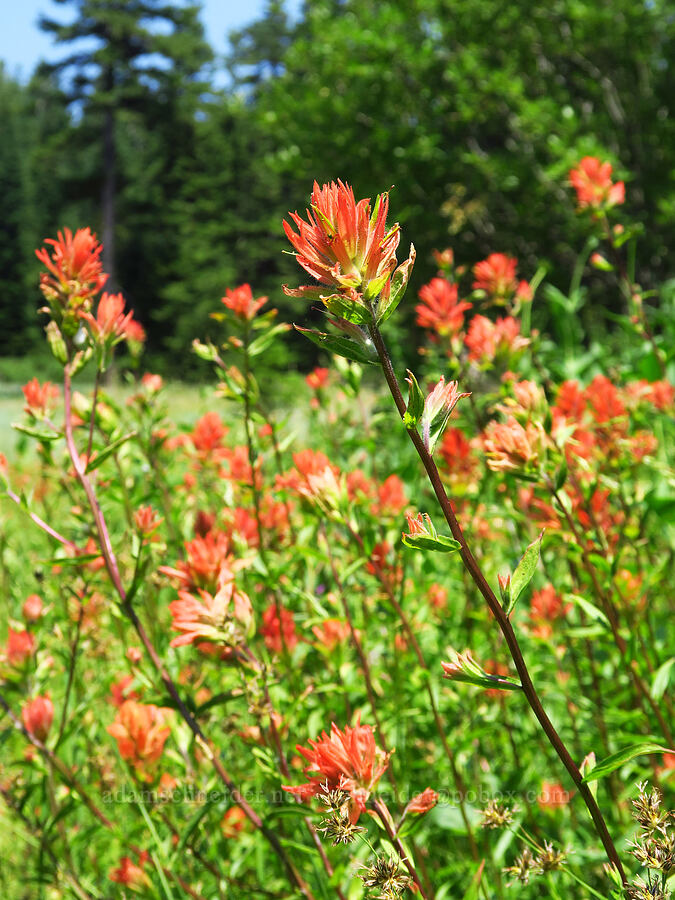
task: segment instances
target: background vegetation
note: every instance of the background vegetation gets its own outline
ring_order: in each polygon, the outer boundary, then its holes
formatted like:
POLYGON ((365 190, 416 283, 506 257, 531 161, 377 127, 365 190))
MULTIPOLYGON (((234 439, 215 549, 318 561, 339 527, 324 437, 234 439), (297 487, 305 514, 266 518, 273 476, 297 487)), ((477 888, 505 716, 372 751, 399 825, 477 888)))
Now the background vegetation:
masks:
MULTIPOLYGON (((311 0, 292 21, 280 0, 270 0, 264 18, 230 37, 229 87, 221 89, 223 62, 212 59, 195 4, 123 3, 66 0, 61 21, 42 23, 63 46, 62 66, 40 66, 26 85, 0 72, 0 186, 5 208, 0 227, 0 356, 12 358, 38 352, 42 342, 35 315, 37 262, 30 263, 32 249, 59 228, 92 224, 107 246, 105 266, 149 333, 146 366, 184 377, 194 366, 189 341, 210 329, 208 314, 225 289, 247 280, 286 312, 279 285, 291 277, 279 223, 288 209, 304 207, 313 178, 320 182, 341 177, 354 185, 357 196, 371 195, 394 184, 396 213, 419 249, 413 290, 434 274, 431 249, 454 245, 469 264, 496 250, 518 256, 524 277, 533 277, 536 259, 545 263, 554 284, 570 264, 575 240, 584 238, 563 186, 567 170, 585 153, 611 160, 619 177, 630 176, 627 213, 650 227, 640 246, 640 272, 647 288, 669 274, 666 241, 675 206, 675 148, 672 103, 675 19, 666 0, 637 4, 629 0, 560 0, 545 5, 497 0, 311 0)), ((591 282, 594 315, 586 330, 607 327, 598 310, 612 309, 613 301, 591 282)), ((299 341, 286 352, 306 361, 313 350, 299 341)), ((535 324, 548 325, 546 308, 534 305, 535 324)), ((13 380, 14 362, 5 360, 1 374, 13 380)))

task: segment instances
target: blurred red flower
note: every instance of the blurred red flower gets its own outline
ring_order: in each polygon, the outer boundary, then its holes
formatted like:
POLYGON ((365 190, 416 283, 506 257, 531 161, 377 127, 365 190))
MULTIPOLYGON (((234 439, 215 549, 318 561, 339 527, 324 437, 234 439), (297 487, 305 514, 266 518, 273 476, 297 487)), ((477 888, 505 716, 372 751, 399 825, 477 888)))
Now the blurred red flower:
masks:
POLYGON ((22 709, 22 721, 27 731, 41 742, 45 742, 53 721, 54 713, 54 708, 51 699, 46 695, 41 695, 36 697, 25 704, 22 709))
POLYGON ((246 283, 233 289, 226 289, 226 293, 222 300, 223 304, 234 313, 237 318, 245 321, 249 321, 253 319, 258 311, 267 301, 267 295, 254 299, 250 285, 246 283))
POLYGON ((419 290, 419 297, 422 302, 414 308, 417 314, 416 323, 422 327, 434 331, 440 336, 452 336, 462 329, 464 318, 464 312, 472 307, 472 303, 465 301, 459 301, 457 284, 452 283, 443 278, 436 277, 419 290))
POLYGON ((260 631, 267 647, 272 652, 278 654, 285 650, 291 653, 298 643, 299 639, 295 630, 294 620, 291 612, 280 606, 281 625, 277 605, 273 603, 263 613, 260 631))
POLYGON ((121 757, 137 769, 139 776, 144 780, 149 780, 151 776, 149 769, 162 755, 165 743, 170 733, 170 728, 166 723, 166 719, 171 710, 148 704, 143 704, 133 699, 127 699, 121 705, 113 723, 106 730, 116 740, 121 757))
POLYGON ((612 165, 608 162, 601 163, 597 157, 586 156, 580 161, 577 168, 569 171, 569 179, 577 194, 577 198, 580 208, 604 209, 624 203, 625 198, 625 186, 623 181, 613 183, 611 178, 612 174, 612 165))

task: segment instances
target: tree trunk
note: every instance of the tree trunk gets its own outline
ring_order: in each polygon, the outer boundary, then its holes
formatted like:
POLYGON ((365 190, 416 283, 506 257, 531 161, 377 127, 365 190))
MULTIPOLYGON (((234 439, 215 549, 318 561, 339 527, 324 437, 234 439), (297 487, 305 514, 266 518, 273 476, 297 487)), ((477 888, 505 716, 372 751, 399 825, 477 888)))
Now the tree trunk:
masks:
POLYGON ((103 175, 102 198, 102 241, 103 245, 102 258, 104 271, 108 273, 109 277, 106 283, 106 290, 113 291, 116 287, 115 255, 114 235, 115 231, 116 154, 114 109, 109 105, 104 112, 103 141, 103 175))

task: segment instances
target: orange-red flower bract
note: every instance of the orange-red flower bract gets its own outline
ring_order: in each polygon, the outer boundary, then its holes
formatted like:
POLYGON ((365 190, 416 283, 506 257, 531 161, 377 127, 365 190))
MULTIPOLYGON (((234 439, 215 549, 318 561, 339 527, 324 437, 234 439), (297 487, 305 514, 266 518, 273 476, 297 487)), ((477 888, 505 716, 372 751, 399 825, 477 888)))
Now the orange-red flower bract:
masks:
POLYGON ((59 396, 59 388, 47 380, 41 385, 35 377, 25 385, 22 388, 25 400, 24 411, 37 418, 50 415, 59 396))
POLYGON ((612 165, 608 162, 601 163, 597 157, 586 156, 580 161, 577 168, 570 170, 569 175, 570 182, 576 191, 579 207, 595 209, 608 208, 625 202, 625 189, 624 182, 613 183, 611 179, 612 171, 612 165))
POLYGON ((464 312, 472 307, 471 302, 459 301, 458 286, 444 278, 435 277, 420 289, 419 296, 421 303, 414 308, 417 314, 416 323, 424 328, 432 330, 439 336, 453 336, 462 328, 464 320, 464 312))
POLYGON ((254 299, 250 285, 246 283, 234 289, 226 289, 226 295, 221 298, 224 305, 233 312, 236 317, 245 321, 249 321, 254 318, 259 309, 266 303, 268 298, 264 296, 254 299))
POLYGON ((347 640, 350 634, 350 629, 348 623, 338 619, 326 619, 318 625, 313 626, 312 631, 320 644, 321 644, 327 649, 332 651, 341 643, 347 640))
POLYGON ((102 246, 89 228, 78 229, 74 235, 68 228, 64 228, 63 232, 59 231, 56 239, 48 239, 44 242, 53 247, 51 252, 46 248, 36 250, 36 256, 49 271, 41 275, 40 288, 49 302, 59 301, 64 305, 71 303, 77 307, 90 303, 91 299, 104 285, 108 276, 102 272, 102 264, 100 258, 102 246))
POLYGON ((309 749, 296 744, 296 748, 308 762, 304 772, 311 777, 308 783, 298 786, 283 786, 283 789, 305 800, 321 792, 325 787, 344 790, 351 795, 351 820, 356 821, 365 808, 366 801, 388 766, 389 756, 376 746, 372 728, 362 724, 357 720, 357 724, 353 728, 346 726, 343 732, 332 722, 330 735, 324 731, 317 740, 309 740, 309 749))
POLYGON ((277 608, 277 604, 272 603, 263 613, 260 631, 269 650, 275 653, 280 653, 285 649, 290 654, 298 643, 293 616, 291 612, 282 607, 277 608), (279 617, 279 609, 281 617, 281 625, 279 617))
POLYGON ((22 617, 28 622, 36 622, 42 614, 43 610, 43 603, 41 597, 36 594, 31 594, 25 599, 22 609, 22 617))
POLYGON ((408 804, 406 808, 406 813, 423 814, 431 810, 437 803, 439 798, 439 794, 428 786, 424 791, 413 798, 408 804))
POLYGON ((25 704, 22 709, 22 720, 25 727, 28 732, 43 743, 47 737, 53 721, 54 713, 54 708, 51 699, 46 695, 36 697, 25 704))
POLYGON ((235 588, 234 583, 230 580, 223 585, 214 596, 203 590, 199 590, 200 599, 185 591, 178 591, 179 598, 168 605, 173 618, 172 628, 183 633, 171 641, 171 646, 175 647, 190 643, 197 639, 226 643, 230 645, 241 643, 253 620, 252 606, 247 595, 235 588))
POLYGON ((122 857, 118 868, 110 871, 108 876, 110 880, 116 883, 127 885, 134 891, 138 890, 141 891, 150 886, 151 882, 148 876, 141 867, 148 857, 145 851, 139 857, 139 861, 140 865, 137 865, 127 856, 122 857))
POLYGON ((145 337, 142 327, 133 320, 133 311, 125 312, 125 301, 121 293, 113 294, 104 291, 100 298, 95 316, 88 312, 84 312, 80 315, 89 325, 94 340, 101 344, 106 343, 114 344, 124 339, 129 339, 143 341, 145 337))
POLYGON ((469 351, 469 359, 473 361, 491 361, 499 354, 509 355, 515 353, 528 345, 529 340, 520 335, 520 323, 512 317, 498 318, 494 323, 486 317, 481 315, 476 315, 472 319, 465 338, 465 343, 469 351))
POLYGON ((32 656, 35 651, 35 637, 30 633, 25 630, 15 631, 10 627, 8 631, 8 637, 5 652, 6 659, 11 666, 21 666, 32 656))
MULTIPOLYGON (((340 180, 321 186, 315 181, 311 197, 311 208, 307 210, 307 222, 296 213, 288 213, 298 232, 285 219, 283 224, 286 235, 295 249, 297 262, 318 282, 320 286, 305 286, 297 289, 283 288, 287 295, 323 300, 329 309, 344 318, 346 308, 352 308, 357 319, 363 322, 372 321, 372 303, 380 296, 379 306, 387 307, 391 289, 391 280, 397 265, 396 252, 400 239, 398 223, 387 230, 388 193, 379 195, 372 211, 369 198, 356 202, 352 188, 340 180)), ((414 261, 414 249, 411 244, 410 258, 397 270, 399 287, 404 288, 414 261)))
POLYGON ((317 367, 304 378, 307 384, 312 390, 317 391, 325 387, 330 373, 329 369, 322 367, 317 367))
POLYGON ((551 783, 543 780, 541 787, 541 791, 537 801, 540 807, 545 808, 554 809, 568 804, 571 796, 569 792, 565 790, 559 782, 555 782, 551 783))
POLYGON ((498 472, 534 470, 538 467, 543 456, 545 447, 543 430, 531 423, 524 426, 511 416, 505 423, 493 421, 489 423, 484 433, 484 445, 487 457, 487 464, 490 469, 498 472))
POLYGON ((116 739, 120 755, 137 769, 139 776, 147 780, 150 776, 148 768, 161 757, 165 743, 170 733, 170 729, 166 722, 166 715, 172 711, 149 704, 143 704, 128 698, 122 704, 113 723, 107 729, 108 733, 116 739))

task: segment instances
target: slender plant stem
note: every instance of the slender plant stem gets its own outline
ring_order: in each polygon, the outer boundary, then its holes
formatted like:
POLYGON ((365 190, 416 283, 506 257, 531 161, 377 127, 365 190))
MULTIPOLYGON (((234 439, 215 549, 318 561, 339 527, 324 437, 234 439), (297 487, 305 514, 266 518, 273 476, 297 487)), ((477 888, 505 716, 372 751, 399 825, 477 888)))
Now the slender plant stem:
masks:
POLYGON ((69 701, 73 683, 78 651, 81 633, 81 629, 84 613, 84 605, 80 603, 74 637, 71 646, 67 683, 61 713, 60 726, 54 748, 56 751, 62 739, 67 719, 67 713, 69 701))
POLYGON ((373 799, 373 807, 384 827, 389 839, 396 850, 401 860, 405 865, 409 872, 422 898, 426 900, 428 896, 423 887, 413 861, 407 856, 400 839, 392 828, 390 815, 380 800, 373 799))
MULTIPOLYGON (((581 550, 581 556, 584 567, 593 585, 596 595, 602 604, 609 623, 616 646, 625 658, 629 646, 619 631, 620 624, 618 611, 610 596, 601 586, 594 566, 583 543, 583 537, 579 532, 573 519, 558 493, 551 484, 552 495, 561 509, 576 541, 581 550)), ((662 713, 636 668, 637 661, 628 663, 628 671, 637 692, 639 701, 645 713, 647 713, 645 703, 651 708, 658 721, 664 736, 671 747, 674 742, 673 735, 662 713)))
MULTIPOLYGON (((459 552, 464 564, 498 624, 508 647, 520 679, 523 692, 534 714, 551 744, 568 772, 585 803, 608 858, 619 874, 623 882, 627 883, 621 860, 607 828, 603 815, 588 785, 583 780, 583 776, 545 711, 533 683, 517 638, 509 619, 486 579, 468 545, 454 512, 433 459, 416 429, 407 429, 410 438, 424 466, 453 537, 460 545, 459 552)), ((386 347, 379 329, 374 324, 369 330, 379 357, 385 377, 400 416, 404 417, 406 406, 386 347)))
POLYGON ((100 384, 101 372, 100 368, 97 367, 95 377, 89 425, 86 455, 87 463, 90 460, 92 451, 93 439, 96 417, 96 409, 98 398, 98 393, 100 384))
POLYGON ((40 528, 51 537, 74 552, 76 555, 80 553, 80 548, 73 542, 66 538, 56 531, 36 514, 26 509, 20 497, 8 487, 5 492, 9 498, 27 513, 30 519, 40 528))
MULTIPOLYGON (((465 798, 467 793, 465 784, 456 763, 455 755, 450 747, 434 694, 431 682, 427 679, 425 687, 429 700, 430 707, 439 736, 450 765, 454 782, 457 789, 460 813, 465 827, 473 859, 478 859, 478 848, 466 808, 465 798)), ((379 580, 400 620, 404 628, 406 636, 414 650, 420 667, 428 671, 429 667, 418 642, 413 628, 382 568, 376 560, 371 559, 371 563, 379 580)), ((363 540, 356 530, 348 523, 349 532, 359 545, 361 551, 365 553, 363 540)))
POLYGON ((71 378, 67 365, 64 371, 64 410, 66 443, 77 478, 85 493, 96 524, 100 548, 108 572, 120 600, 120 607, 134 627, 165 687, 180 714, 192 732, 197 742, 228 789, 235 803, 239 806, 256 829, 260 830, 284 866, 290 880, 308 900, 314 900, 311 890, 293 864, 275 832, 266 826, 263 821, 241 794, 197 722, 185 705, 175 685, 126 595, 104 517, 93 486, 79 458, 73 435, 71 409, 71 378))

